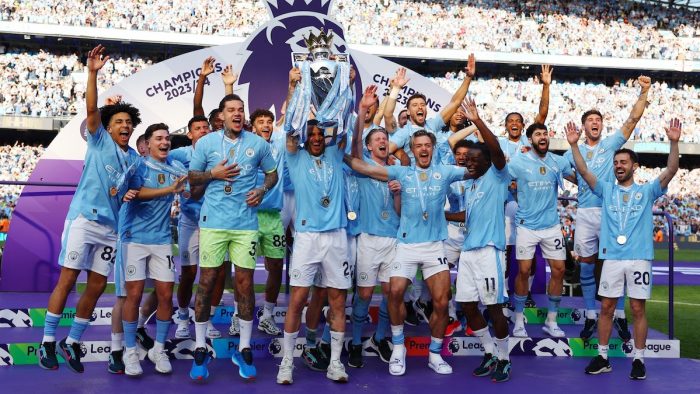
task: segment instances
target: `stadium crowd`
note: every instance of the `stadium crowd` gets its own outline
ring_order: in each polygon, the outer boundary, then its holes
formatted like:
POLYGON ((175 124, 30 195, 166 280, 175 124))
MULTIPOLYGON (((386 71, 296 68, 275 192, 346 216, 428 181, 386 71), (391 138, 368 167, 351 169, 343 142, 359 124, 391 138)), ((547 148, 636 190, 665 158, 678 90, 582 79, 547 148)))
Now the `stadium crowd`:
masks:
MULTIPOLYGON (((16 143, 13 145, 8 145, 0 146, 0 180, 7 181, 27 181, 44 151, 43 146, 27 146, 21 143, 16 143)), ((11 217, 13 210, 22 190, 23 186, 11 185, 0 185, 0 218, 7 217, 11 217)))
MULTIPOLYGON (((0 115, 63 116, 69 116, 76 113, 76 104, 84 100, 85 85, 84 70, 77 53, 63 54, 42 51, 38 53, 9 48, 0 58, 0 80, 8 82, 0 85, 0 115)), ((609 87, 601 82, 571 81, 555 81, 552 88, 551 118, 547 121, 558 138, 564 138, 563 127, 569 121, 590 108, 602 108, 605 116, 606 135, 624 122, 625 110, 633 101, 637 91, 632 79, 609 87)), ((644 142, 665 141, 663 126, 667 123, 666 114, 678 114, 689 132, 683 136, 682 142, 700 144, 700 87, 691 85, 671 86, 663 82, 655 82, 649 97, 651 103, 631 139, 644 142)), ((515 105, 529 113, 536 113, 541 86, 536 78, 520 81, 508 77, 476 79, 472 84, 472 92, 478 103, 483 105, 483 118, 490 125, 500 125, 507 114, 515 105)), ((153 64, 157 59, 147 59, 134 55, 127 57, 116 54, 98 80, 98 88, 103 91, 134 73, 153 64)), ((449 91, 454 92, 464 78, 462 72, 449 72, 445 75, 431 79, 449 91)))
MULTIPOLYGON (((630 79, 611 86, 596 82, 569 82, 555 81, 552 85, 552 97, 550 105, 550 117, 547 122, 557 138, 565 138, 563 131, 567 122, 577 119, 588 108, 599 108, 604 114, 605 135, 613 132, 622 125, 627 115, 625 109, 633 103, 637 93, 634 80, 630 79)), ((666 116, 671 113, 678 114, 684 124, 689 126, 687 130, 693 130, 682 137, 682 142, 691 143, 700 143, 700 127, 700 89, 696 86, 683 85, 675 88, 664 82, 655 81, 649 95, 650 104, 630 139, 640 141, 665 141, 664 127, 667 122, 666 116)), ((502 78, 476 79, 472 84, 471 90, 479 104, 484 105, 484 118, 487 123, 493 125, 500 125, 513 107, 526 108, 528 113, 536 113, 541 89, 537 77, 522 81, 501 77, 502 78)), ((449 91, 455 91, 464 77, 463 73, 448 72, 444 77, 433 77, 432 80, 449 91)))
MULTIPOLYGON (((679 60, 700 58, 700 41, 691 39, 700 35, 700 12, 681 8, 672 8, 630 1, 556 1, 546 2, 503 0, 417 1, 369 0, 337 0, 330 15, 346 27, 345 36, 350 43, 409 47, 445 48, 470 50, 562 55, 572 55, 679 60)), ((30 1, 0 1, 0 20, 9 21, 108 28, 245 37, 266 21, 264 3, 259 0, 211 0, 192 2, 182 0, 164 1, 111 0, 96 2, 30 0, 30 1)))

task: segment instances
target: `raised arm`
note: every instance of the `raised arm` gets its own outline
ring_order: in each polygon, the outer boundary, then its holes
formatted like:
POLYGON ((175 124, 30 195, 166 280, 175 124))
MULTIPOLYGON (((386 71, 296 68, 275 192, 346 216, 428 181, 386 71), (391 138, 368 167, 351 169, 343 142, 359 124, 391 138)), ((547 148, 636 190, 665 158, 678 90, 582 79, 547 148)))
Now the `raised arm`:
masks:
POLYGON ((205 114, 202 104, 203 100, 204 86, 207 80, 207 76, 214 72, 215 66, 215 58, 210 56, 204 60, 201 69, 196 85, 194 97, 193 102, 193 115, 195 116, 200 115, 204 116, 205 114))
POLYGON ((475 74, 476 67, 474 54, 472 52, 468 58, 466 70, 466 76, 457 90, 453 95, 450 101, 443 109, 440 113, 440 115, 446 125, 452 116, 457 110, 466 96, 471 82, 475 74))
POLYGON ((670 142, 670 152, 667 161, 667 167, 659 176, 660 184, 662 188, 666 188, 678 170, 679 166, 679 142, 682 131, 682 124, 679 119, 675 118, 670 121, 669 127, 665 127, 665 130, 670 142))
POLYGON ((406 78, 406 68, 400 67, 390 82, 390 93, 386 100, 386 103, 383 111, 386 131, 390 133, 395 130, 397 125, 393 115, 395 109, 398 96, 400 92, 410 80, 406 78))
POLYGON ((353 137, 353 144, 351 152, 353 157, 358 158, 362 158, 363 146, 362 135, 363 133, 364 119, 368 110, 376 101, 376 95, 377 85, 369 85, 365 90, 363 95, 359 103, 353 137))
POLYGON ((552 75, 553 67, 546 65, 542 65, 542 70, 540 76, 540 80, 542 84, 542 92, 540 101, 539 106, 539 110, 537 115, 534 122, 541 123, 545 123, 548 113, 550 94, 550 87, 552 79, 552 75))
POLYGON ((233 86, 237 80, 238 76, 234 71, 233 73, 232 65, 227 65, 221 73, 222 80, 224 84, 225 90, 225 95, 233 94, 234 91, 233 86))
POLYGON ((497 138, 480 118, 474 99, 468 98, 465 101, 465 112, 467 117, 478 129, 483 139, 489 150, 492 164, 499 170, 503 169, 506 164, 506 159, 497 138))
POLYGON ((621 131, 625 139, 628 140, 637 124, 641 118, 647 105, 647 98, 651 83, 651 78, 647 76, 641 75, 637 80, 641 88, 640 94, 631 111, 628 118, 621 127, 621 131))
MULTIPOLYGON (((384 110, 386 105, 388 101, 388 96, 384 96, 378 107, 372 122, 374 125, 379 126, 381 125, 381 122, 384 117, 384 110)), ((395 122, 395 120, 393 120, 393 113, 392 115, 392 121, 395 122)))
POLYGON ((454 149, 455 144, 460 141, 463 140, 476 131, 477 127, 473 124, 472 124, 456 132, 451 134, 448 138, 448 142, 451 149, 454 149))
POLYGON ((88 132, 94 134, 101 124, 101 118, 97 103, 97 73, 106 63, 110 57, 104 54, 105 49, 102 45, 98 45, 89 52, 87 58, 87 64, 88 76, 86 90, 86 107, 87 115, 86 124, 88 132))
POLYGON ((388 181, 388 172, 386 168, 382 166, 373 165, 367 164, 364 160, 356 158, 346 154, 344 157, 344 162, 354 170, 354 171, 381 181, 388 181))
POLYGON ((262 187, 250 190, 247 194, 246 203, 250 206, 257 206, 261 203, 263 199, 265 194, 277 184, 278 180, 278 174, 276 169, 270 172, 264 174, 264 181, 262 187))
POLYGON ((578 146, 578 142, 580 137, 580 133, 573 122, 569 122, 566 127, 566 132, 567 142, 570 143, 572 155, 574 159, 576 170, 586 182, 591 189, 595 189, 597 182, 597 177, 589 171, 578 146))

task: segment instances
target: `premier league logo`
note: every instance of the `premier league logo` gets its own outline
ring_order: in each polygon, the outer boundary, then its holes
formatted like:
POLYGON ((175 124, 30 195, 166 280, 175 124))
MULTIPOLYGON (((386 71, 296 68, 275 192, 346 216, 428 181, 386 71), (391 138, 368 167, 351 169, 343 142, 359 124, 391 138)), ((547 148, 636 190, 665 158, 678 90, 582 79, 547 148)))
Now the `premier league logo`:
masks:
MULTIPOLYGON (((270 97, 286 97, 291 56, 293 52, 307 56, 312 49, 320 61, 327 56, 327 62, 319 63, 320 67, 314 66, 316 74, 313 92, 314 99, 321 99, 316 108, 317 112, 326 98, 323 92, 335 80, 330 78, 338 73, 334 66, 338 65, 337 58, 330 62, 330 54, 345 54, 347 50, 342 28, 328 16, 333 0, 266 0, 266 5, 271 21, 261 28, 254 37, 249 40, 246 49, 249 53, 239 77, 239 84, 249 84, 248 91, 265 91, 266 95, 249 95, 248 102, 250 108, 271 108, 270 97), (310 37, 314 37, 314 44, 323 43, 325 48, 308 47, 310 37)), ((355 89, 361 89, 361 84, 358 77, 355 89)), ((305 126, 306 119, 302 119, 305 126)), ((359 90, 354 94, 360 94, 359 90)))
POLYGON ((453 337, 448 344, 448 349, 450 352, 453 355, 459 352, 460 348, 460 341, 456 338, 453 337))
POLYGON ((271 355, 275 356, 281 353, 282 349, 282 347, 278 338, 273 338, 270 343, 268 347, 268 349, 271 355))

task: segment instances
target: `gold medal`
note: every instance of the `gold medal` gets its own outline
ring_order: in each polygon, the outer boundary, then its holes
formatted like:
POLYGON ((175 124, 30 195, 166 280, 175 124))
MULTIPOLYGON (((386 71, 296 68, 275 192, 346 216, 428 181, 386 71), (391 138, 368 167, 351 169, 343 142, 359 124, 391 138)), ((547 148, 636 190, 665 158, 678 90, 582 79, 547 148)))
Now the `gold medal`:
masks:
POLYGON ((428 177, 427 173, 423 172, 422 171, 419 175, 420 182, 421 181, 427 181, 428 179, 428 177))
POLYGON ((623 202, 625 203, 629 202, 630 196, 629 194, 623 194, 623 202))
POLYGON ((113 186, 109 189, 109 195, 113 197, 117 195, 118 191, 117 187, 113 186))
POLYGON ((541 175, 545 175, 546 173, 546 168, 542 166, 542 167, 539 168, 540 173, 541 175))
POLYGON ((382 219, 387 220, 389 219, 389 215, 390 216, 388 211, 382 211, 381 214, 382 219))
POLYGON ((593 153, 592 151, 588 151, 586 157, 587 155, 587 159, 590 160, 593 158, 593 153))
POLYGON ((623 235, 619 235, 616 240, 618 244, 623 245, 627 242, 627 237, 623 235))
POLYGON ((165 174, 161 173, 159 173, 157 179, 159 184, 164 184, 165 182, 165 174))
POLYGON ((232 186, 230 185, 225 185, 224 188, 224 193, 228 195, 232 193, 232 186))
POLYGON ((232 147, 229 151, 229 157, 235 157, 235 149, 233 148, 232 147))
POLYGON ((352 221, 356 220, 357 216, 357 214, 353 211, 349 211, 347 214, 347 218, 352 221))

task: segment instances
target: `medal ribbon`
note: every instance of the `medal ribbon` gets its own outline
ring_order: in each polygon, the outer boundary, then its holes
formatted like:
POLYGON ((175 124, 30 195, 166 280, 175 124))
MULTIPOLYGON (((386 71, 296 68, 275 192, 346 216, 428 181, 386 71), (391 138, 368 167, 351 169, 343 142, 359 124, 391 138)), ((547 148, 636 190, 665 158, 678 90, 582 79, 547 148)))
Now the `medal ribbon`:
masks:
POLYGON ((625 213, 624 218, 622 213, 621 198, 621 194, 620 192, 621 188, 619 185, 616 189, 617 195, 618 222, 618 226, 620 231, 620 235, 626 236, 625 231, 626 225, 629 218, 630 213, 634 195, 634 186, 631 187, 629 191, 629 200, 625 206, 625 213))
MULTIPOLYGON (((427 212, 426 207, 426 203, 422 190, 422 186, 417 169, 414 166, 414 173, 418 190, 419 194, 419 201, 421 206, 422 214, 424 214, 427 212)), ((428 174, 427 184, 429 187, 432 174, 432 170, 430 170, 430 174, 428 174)), ((426 172, 422 172, 422 174, 426 174, 426 172)))

